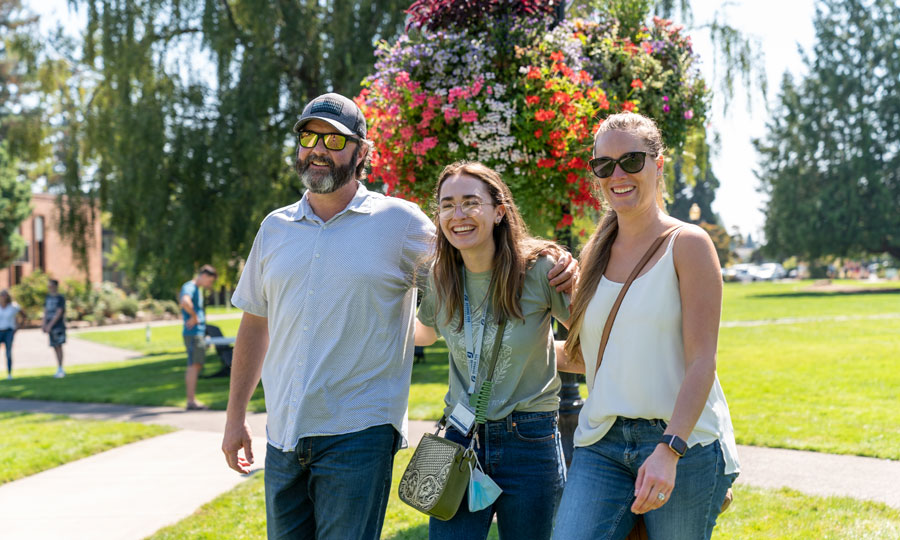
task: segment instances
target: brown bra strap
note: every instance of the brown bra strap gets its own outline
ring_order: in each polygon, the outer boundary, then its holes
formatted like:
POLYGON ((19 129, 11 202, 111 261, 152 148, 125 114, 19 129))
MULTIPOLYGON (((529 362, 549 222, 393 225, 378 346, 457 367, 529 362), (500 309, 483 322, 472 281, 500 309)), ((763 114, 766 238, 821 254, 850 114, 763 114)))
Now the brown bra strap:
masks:
POLYGON ((631 272, 619 293, 611 309, 604 328, 599 348, 595 371, 595 378, 600 366, 616 315, 626 293, 633 282, 655 253, 663 242, 673 233, 683 226, 679 225, 670 228, 665 231, 656 239, 631 272))

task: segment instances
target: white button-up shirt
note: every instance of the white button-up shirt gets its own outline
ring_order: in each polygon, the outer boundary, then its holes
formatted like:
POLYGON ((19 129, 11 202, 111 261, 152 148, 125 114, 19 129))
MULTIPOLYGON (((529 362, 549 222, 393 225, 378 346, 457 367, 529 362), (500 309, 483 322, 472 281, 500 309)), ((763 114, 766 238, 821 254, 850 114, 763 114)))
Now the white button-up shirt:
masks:
POLYGON ((416 283, 421 285, 436 228, 413 203, 368 191, 361 183, 348 207, 324 223, 311 209, 306 193, 299 202, 270 213, 261 224, 231 302, 246 312, 268 318, 269 345, 261 372, 268 415, 267 437, 270 444, 284 451, 292 451, 301 437, 353 433, 376 425, 391 424, 404 435, 412 362, 416 283))

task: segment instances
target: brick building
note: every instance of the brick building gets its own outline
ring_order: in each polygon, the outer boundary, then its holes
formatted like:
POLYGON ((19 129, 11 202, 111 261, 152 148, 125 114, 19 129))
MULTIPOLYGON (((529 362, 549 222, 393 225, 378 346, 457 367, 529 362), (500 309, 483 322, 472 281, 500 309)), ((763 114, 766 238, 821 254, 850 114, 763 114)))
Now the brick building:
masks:
POLYGON ((0 268, 0 289, 11 287, 19 283, 22 278, 37 270, 61 281, 72 278, 83 280, 87 277, 92 283, 99 284, 103 279, 102 256, 102 234, 99 216, 94 221, 93 234, 88 244, 88 275, 79 267, 70 244, 59 235, 58 224, 59 209, 57 205, 57 196, 49 194, 33 194, 31 202, 32 214, 21 223, 19 231, 26 244, 26 249, 24 255, 7 268, 0 268))

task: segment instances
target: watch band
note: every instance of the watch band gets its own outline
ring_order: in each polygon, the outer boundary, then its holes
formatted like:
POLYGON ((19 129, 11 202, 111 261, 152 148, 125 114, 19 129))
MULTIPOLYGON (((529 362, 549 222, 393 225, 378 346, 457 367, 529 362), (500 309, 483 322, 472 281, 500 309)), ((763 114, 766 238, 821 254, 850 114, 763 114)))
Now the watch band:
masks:
POLYGON ((665 434, 660 438, 660 443, 664 444, 679 457, 683 457, 687 450, 687 443, 677 435, 669 434, 665 434))

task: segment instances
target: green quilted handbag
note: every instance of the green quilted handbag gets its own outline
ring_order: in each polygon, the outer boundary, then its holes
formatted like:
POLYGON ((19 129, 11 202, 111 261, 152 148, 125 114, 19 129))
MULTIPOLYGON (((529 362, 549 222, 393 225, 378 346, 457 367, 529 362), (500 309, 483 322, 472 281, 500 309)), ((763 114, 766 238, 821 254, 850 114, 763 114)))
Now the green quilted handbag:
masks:
POLYGON ((453 517, 460 505, 468 484, 471 469, 475 464, 475 453, 459 444, 436 435, 426 433, 417 447, 401 479, 398 490, 400 499, 407 504, 426 514, 445 521, 453 517))

